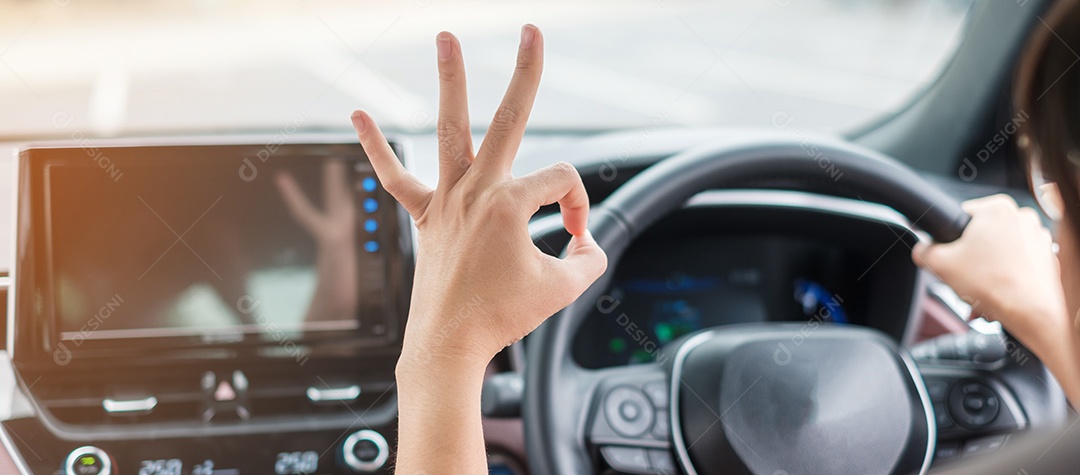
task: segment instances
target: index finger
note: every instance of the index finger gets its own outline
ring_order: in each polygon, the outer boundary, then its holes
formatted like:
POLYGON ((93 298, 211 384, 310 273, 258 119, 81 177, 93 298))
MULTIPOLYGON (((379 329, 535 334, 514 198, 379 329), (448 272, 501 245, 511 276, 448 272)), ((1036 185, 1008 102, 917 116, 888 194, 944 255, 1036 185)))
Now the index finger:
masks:
POLYGON ((529 216, 542 206, 558 202, 563 219, 565 229, 574 236, 581 236, 587 231, 589 208, 589 198, 580 175, 570 163, 560 162, 545 168, 541 169, 510 182, 522 205, 529 207, 529 216))
POLYGON ((407 171, 390 146, 382 132, 370 117, 364 111, 355 111, 351 118, 362 146, 384 189, 398 200, 415 219, 420 217, 430 199, 432 191, 417 178, 407 171))
POLYGON ((484 167, 508 174, 515 155, 520 145, 527 121, 532 108, 540 81, 543 64, 543 40, 539 29, 530 24, 523 26, 516 68, 508 88, 479 150, 475 163, 484 167))

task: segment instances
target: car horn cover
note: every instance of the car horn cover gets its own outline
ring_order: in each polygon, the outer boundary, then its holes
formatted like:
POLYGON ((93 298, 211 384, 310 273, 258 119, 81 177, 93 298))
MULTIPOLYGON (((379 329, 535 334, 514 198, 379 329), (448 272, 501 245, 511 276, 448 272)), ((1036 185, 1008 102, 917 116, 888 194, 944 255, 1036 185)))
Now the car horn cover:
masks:
POLYGON ((798 324, 706 331, 688 339, 677 352, 672 382, 679 408, 673 412, 673 427, 681 428, 675 442, 687 473, 747 473, 780 475, 798 473, 918 473, 932 449, 932 410, 917 377, 891 341, 870 330, 840 327, 817 327, 813 332, 798 324))

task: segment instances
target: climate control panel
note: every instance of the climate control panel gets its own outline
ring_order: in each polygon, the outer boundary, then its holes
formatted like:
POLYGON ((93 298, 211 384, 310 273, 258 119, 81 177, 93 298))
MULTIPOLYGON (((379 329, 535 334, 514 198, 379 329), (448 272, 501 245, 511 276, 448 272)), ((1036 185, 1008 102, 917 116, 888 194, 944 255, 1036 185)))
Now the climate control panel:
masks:
POLYGON ((54 473, 66 475, 268 475, 346 475, 387 473, 395 441, 386 439, 396 433, 391 427, 365 428, 359 424, 315 431, 276 430, 266 427, 244 434, 174 437, 111 437, 107 440, 72 442, 58 439, 34 417, 4 421, 2 428, 9 445, 19 453, 24 469, 30 473, 54 473))

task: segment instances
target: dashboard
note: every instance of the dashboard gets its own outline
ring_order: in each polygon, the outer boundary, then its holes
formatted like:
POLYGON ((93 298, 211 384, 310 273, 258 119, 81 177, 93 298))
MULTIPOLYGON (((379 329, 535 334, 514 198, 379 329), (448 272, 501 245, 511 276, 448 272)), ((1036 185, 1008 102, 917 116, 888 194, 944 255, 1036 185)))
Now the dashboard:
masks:
POLYGON ((916 237, 888 210, 879 206, 792 192, 770 191, 718 191, 705 194, 687 208, 663 220, 635 242, 622 259, 610 285, 576 335, 573 346, 574 359, 585 368, 595 369, 665 360, 671 357, 662 350, 672 341, 703 328, 737 324, 769 322, 802 322, 809 327, 824 325, 863 325, 880 329, 900 341, 906 340, 914 287, 903 282, 914 282, 916 273, 908 255, 916 237))
MULTIPOLYGON (((23 473, 121 473, 221 475, 248 473, 313 474, 389 473, 395 444, 396 406, 392 375, 408 305, 413 243, 407 217, 376 184, 357 145, 338 137, 283 144, 264 162, 266 144, 238 139, 146 147, 100 147, 116 168, 86 167, 83 157, 58 152, 41 155, 41 170, 19 170, 19 218, 7 343, 0 366, 15 394, 0 424, 0 438, 23 473), (278 176, 291 173, 299 191, 321 209, 328 176, 341 178, 355 212, 349 262, 358 279, 342 288, 361 297, 358 306, 344 310, 309 307, 318 285, 295 285, 318 277, 319 248, 297 222, 265 218, 290 214, 278 176), (188 200, 161 207, 157 204, 198 185, 243 198, 238 203, 188 200), (168 251, 159 263, 124 272, 110 263, 126 263, 142 246, 168 251), (216 274, 250 283, 239 296, 220 284, 216 274), (170 299, 142 299, 147 285, 174 279, 158 289, 170 299), (51 179, 67 190, 50 197, 43 186, 51 179), (210 296, 232 305, 205 305, 210 296), (147 200, 124 201, 124 193, 147 200), (253 244, 241 250, 231 240, 253 244)), ((796 322, 801 328, 792 341, 824 325, 860 325, 875 328, 904 345, 912 344, 920 324, 921 274, 910 260, 910 247, 919 239, 902 216, 886 207, 854 200, 778 190, 705 191, 640 235, 621 260, 611 284, 574 337, 571 351, 578 365, 596 369, 667 360, 666 345, 701 328, 766 322, 796 322)), ((485 418, 492 473, 524 474, 525 455, 520 413, 485 418)), ((566 239, 559 217, 546 208, 529 226, 543 250, 561 249, 566 239)), ((581 169, 591 197, 601 199, 637 169, 628 164, 617 181, 581 169)), ((491 372, 521 376, 523 342, 499 357, 491 372)), ((405 156, 410 148, 394 143, 396 151, 405 156)), ((973 436, 956 429, 955 440, 973 436)))
POLYGON ((804 321, 812 319, 831 324, 858 324, 862 322, 861 291, 856 260, 839 245, 782 236, 711 237, 678 238, 651 246, 645 243, 627 255, 617 272, 609 294, 598 303, 593 315, 582 329, 575 346, 579 360, 594 368, 655 361, 661 347, 682 336, 705 328, 723 325, 775 321, 804 321))

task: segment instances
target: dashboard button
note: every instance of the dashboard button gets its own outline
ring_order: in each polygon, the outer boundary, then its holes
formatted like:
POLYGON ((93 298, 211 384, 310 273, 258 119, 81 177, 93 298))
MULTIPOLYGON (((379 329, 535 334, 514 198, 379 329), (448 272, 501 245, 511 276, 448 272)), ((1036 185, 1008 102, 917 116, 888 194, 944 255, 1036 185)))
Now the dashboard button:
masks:
POLYGON ((389 457, 389 447, 384 437, 377 432, 370 430, 361 430, 350 435, 342 445, 344 464, 354 472, 373 473, 383 467, 389 457))
POLYGON ((604 411, 609 424, 615 432, 624 437, 638 437, 646 433, 652 425, 655 418, 653 406, 643 392, 633 387, 622 386, 614 389, 607 395, 604 407, 604 411))
POLYGON ((648 474, 653 472, 650 466, 648 457, 645 449, 628 447, 612 447, 610 446, 601 448, 601 452, 605 460, 612 469, 620 472, 636 474, 648 474))
POLYGON ((64 463, 65 475, 112 475, 112 463, 110 458, 102 449, 91 446, 84 446, 75 449, 69 454, 64 463))

